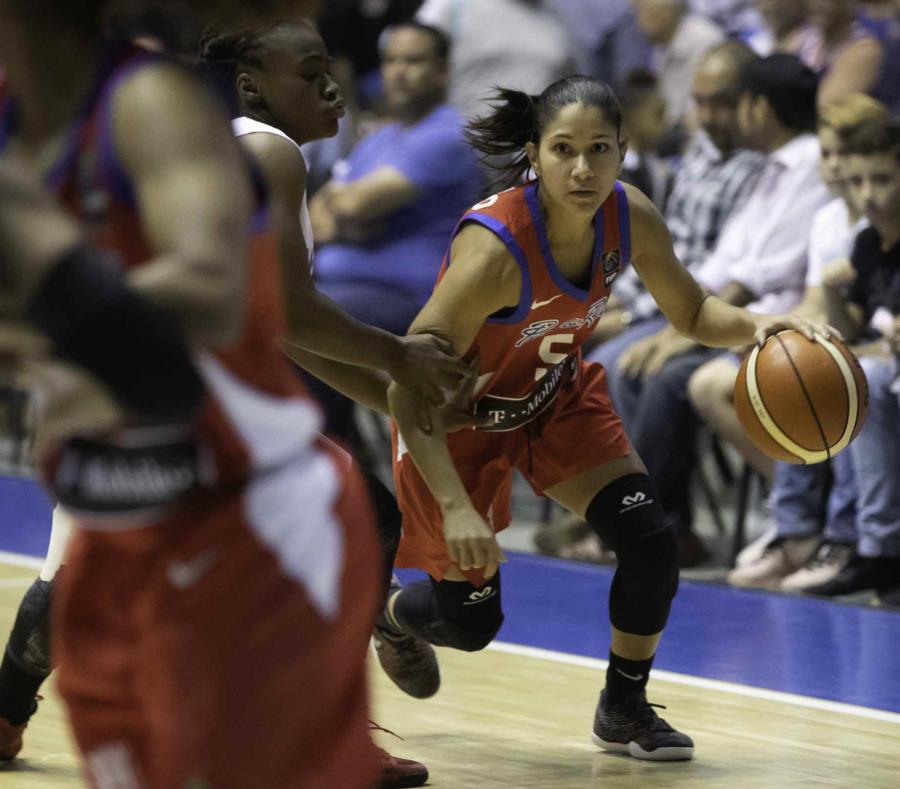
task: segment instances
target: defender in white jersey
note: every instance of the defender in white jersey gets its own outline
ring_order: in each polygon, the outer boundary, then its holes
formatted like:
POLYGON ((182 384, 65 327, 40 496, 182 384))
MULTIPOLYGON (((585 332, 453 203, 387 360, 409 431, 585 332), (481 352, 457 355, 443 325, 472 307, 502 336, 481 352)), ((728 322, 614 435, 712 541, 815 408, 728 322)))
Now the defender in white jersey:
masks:
MULTIPOLYGON (((202 60, 216 68, 226 86, 234 86, 242 115, 232 121, 233 130, 256 162, 270 195, 270 207, 279 219, 283 287, 288 326, 284 349, 300 366, 364 405, 387 414, 386 390, 391 377, 429 402, 442 401, 444 390, 456 388, 471 375, 469 368, 447 353, 449 349, 441 339, 429 336, 413 342, 357 321, 316 290, 312 277, 313 238, 305 194, 306 168, 299 144, 335 135, 345 108, 338 87, 328 72, 329 61, 323 40, 311 25, 300 23, 249 32, 209 34, 202 43, 202 60)), ((421 639, 404 638, 391 646, 393 654, 403 654, 405 672, 414 679, 414 695, 429 696, 438 690, 439 676, 434 650, 421 639)), ((425 766, 383 754, 382 787, 420 786, 428 779, 425 766)), ((385 590, 388 585, 399 535, 399 518, 392 521, 379 518, 383 553, 385 590)), ((374 498, 391 496, 371 473, 366 477, 374 498)))

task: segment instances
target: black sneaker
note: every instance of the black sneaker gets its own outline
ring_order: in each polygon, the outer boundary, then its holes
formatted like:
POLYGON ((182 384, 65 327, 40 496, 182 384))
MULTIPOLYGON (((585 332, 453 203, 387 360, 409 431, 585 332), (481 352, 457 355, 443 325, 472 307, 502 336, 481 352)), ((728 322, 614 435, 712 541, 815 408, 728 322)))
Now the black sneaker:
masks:
POLYGON ((607 704, 607 691, 603 689, 596 711, 592 735, 593 744, 609 751, 626 753, 637 759, 660 761, 689 760, 693 758, 694 746, 690 737, 675 730, 655 713, 654 707, 665 708, 648 703, 644 691, 621 704, 607 704))
MULTIPOLYGON (((440 687, 440 673, 437 659, 433 646, 423 639, 397 630, 388 622, 386 615, 382 613, 376 623, 373 633, 373 639, 378 660, 386 674, 402 691, 415 698, 422 699, 429 698, 437 693, 440 687)), ((388 598, 402 588, 395 576, 391 583, 388 598)))
POLYGON ((900 559, 883 557, 864 557, 854 553, 839 574, 830 581, 816 586, 810 587, 805 590, 808 594, 827 596, 837 596, 875 589, 887 588, 900 582, 900 559))

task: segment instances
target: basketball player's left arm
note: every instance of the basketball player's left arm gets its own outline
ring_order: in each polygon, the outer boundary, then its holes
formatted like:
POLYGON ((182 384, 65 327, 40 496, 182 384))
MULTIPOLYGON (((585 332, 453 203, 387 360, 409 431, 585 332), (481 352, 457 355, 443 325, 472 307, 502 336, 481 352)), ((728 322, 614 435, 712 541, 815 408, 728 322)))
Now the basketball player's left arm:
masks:
POLYGON ((698 343, 712 347, 738 347, 763 342, 766 337, 784 329, 796 329, 812 339, 814 330, 828 335, 828 329, 797 315, 769 315, 753 313, 706 293, 675 255, 671 236, 665 222, 649 199, 636 189, 626 185, 629 203, 632 235, 632 264, 663 313, 677 331, 698 343))
POLYGON ((242 330, 246 299, 246 281, 253 200, 249 175, 223 111, 204 87, 186 71, 168 63, 143 68, 122 82, 112 100, 115 149, 132 184, 147 239, 157 257, 129 273, 131 285, 175 316, 191 341, 214 347, 233 344, 242 330))

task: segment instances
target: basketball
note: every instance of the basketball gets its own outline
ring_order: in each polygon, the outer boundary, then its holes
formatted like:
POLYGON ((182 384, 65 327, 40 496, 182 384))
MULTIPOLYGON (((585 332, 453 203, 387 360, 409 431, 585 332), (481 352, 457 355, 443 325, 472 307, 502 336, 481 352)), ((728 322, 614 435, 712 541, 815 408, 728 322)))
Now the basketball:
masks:
POLYGON ((787 330, 770 337, 762 348, 756 346, 741 365, 734 389, 735 408, 742 425, 755 446, 771 458, 796 464, 817 463, 827 460, 846 447, 858 433, 865 419, 868 400, 868 387, 865 375, 857 359, 840 340, 819 335, 812 341, 799 331, 787 330))

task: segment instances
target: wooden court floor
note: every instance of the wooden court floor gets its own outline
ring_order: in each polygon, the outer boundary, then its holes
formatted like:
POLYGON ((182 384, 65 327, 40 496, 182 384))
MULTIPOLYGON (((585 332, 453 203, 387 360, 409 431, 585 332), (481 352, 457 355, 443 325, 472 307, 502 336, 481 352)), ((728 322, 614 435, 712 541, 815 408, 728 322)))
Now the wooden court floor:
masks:
MULTIPOLYGON (((782 701, 657 679, 651 682, 651 700, 669 706, 660 714, 694 737, 697 748, 694 762, 670 764, 648 763, 596 751, 588 736, 602 674, 599 669, 497 650, 468 654, 441 649, 443 688, 433 700, 415 701, 394 688, 373 663, 374 720, 404 737, 404 742, 382 734, 378 741, 396 755, 419 759, 429 765, 433 789, 531 789, 574 789, 584 787, 725 787, 731 788, 840 787, 896 789, 900 784, 900 723, 829 709, 817 709, 782 701)), ((28 728, 23 758, 0 770, 0 789, 51 789, 83 786, 65 723, 51 683, 40 711, 28 728)), ((0 564, 0 632, 7 633, 18 601, 35 571, 0 564)))

